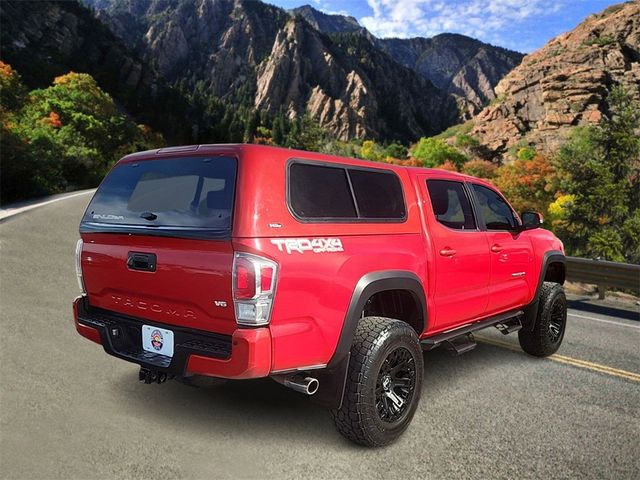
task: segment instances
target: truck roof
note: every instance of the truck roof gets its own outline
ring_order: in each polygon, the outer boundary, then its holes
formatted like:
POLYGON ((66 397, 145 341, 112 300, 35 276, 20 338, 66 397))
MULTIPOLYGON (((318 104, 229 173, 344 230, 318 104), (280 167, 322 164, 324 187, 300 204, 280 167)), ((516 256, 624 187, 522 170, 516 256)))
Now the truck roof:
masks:
POLYGON ((230 143, 228 144, 199 144, 167 147, 132 153, 122 158, 118 163, 149 160, 155 158, 166 158, 187 157, 194 154, 200 155, 207 154, 222 155, 227 154, 232 155, 249 154, 261 152, 269 152, 272 158, 276 158, 282 161, 286 161, 292 158, 325 161, 329 163, 340 163, 355 166, 384 168, 392 171, 407 170, 412 176, 416 174, 430 174, 462 179, 475 179, 475 177, 451 171, 433 168, 405 166, 385 163, 321 153, 267 145, 230 143))

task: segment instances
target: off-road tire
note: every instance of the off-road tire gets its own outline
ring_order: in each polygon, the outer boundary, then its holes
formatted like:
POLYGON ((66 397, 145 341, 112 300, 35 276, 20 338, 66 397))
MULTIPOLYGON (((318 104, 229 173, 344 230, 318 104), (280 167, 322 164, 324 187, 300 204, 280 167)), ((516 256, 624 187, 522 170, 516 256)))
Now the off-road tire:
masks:
POLYGON ((558 350, 562 342, 565 332, 567 316, 567 302, 563 286, 557 283, 544 282, 541 290, 535 322, 532 329, 524 328, 518 331, 518 337, 521 348, 528 354, 539 357, 550 356, 558 350))
POLYGON ((351 350, 351 354, 343 402, 341 408, 332 412, 337 430, 346 438, 361 445, 372 447, 379 447, 392 443, 405 431, 415 412, 419 402, 423 376, 423 355, 416 332, 410 325, 402 321, 381 317, 366 317, 359 320, 351 350), (384 421, 379 412, 382 402, 376 400, 376 390, 382 393, 380 376, 387 371, 391 361, 399 358, 404 359, 403 365, 407 365, 405 378, 413 378, 413 389, 391 386, 403 395, 408 395, 400 409, 394 412, 400 416, 393 421, 384 421), (410 373, 412 362, 414 370, 413 374, 410 373))
POLYGON ((227 379, 211 377, 207 376, 199 375, 193 375, 191 376, 177 376, 173 378, 178 382, 192 387, 201 388, 216 388, 224 386, 228 381, 227 379))

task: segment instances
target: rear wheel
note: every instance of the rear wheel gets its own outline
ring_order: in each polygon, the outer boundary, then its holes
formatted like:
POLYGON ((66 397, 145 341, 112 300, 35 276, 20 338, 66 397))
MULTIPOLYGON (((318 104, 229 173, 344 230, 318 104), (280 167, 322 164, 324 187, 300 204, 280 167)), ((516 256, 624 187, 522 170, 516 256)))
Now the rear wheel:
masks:
POLYGON ((533 329, 522 329, 518 331, 518 336, 521 347, 526 353, 540 357, 549 356, 558 350, 562 342, 566 326, 567 312, 567 300, 562 285, 546 281, 543 285, 539 301, 538 311, 533 329))
POLYGON ((334 421, 339 432, 348 439, 362 445, 375 447, 387 445, 396 439, 405 431, 411 420, 419 403, 423 374, 423 362, 422 351, 416 334, 412 327, 402 321, 380 317, 365 317, 359 321, 352 347, 347 380, 342 407, 333 412, 334 421))

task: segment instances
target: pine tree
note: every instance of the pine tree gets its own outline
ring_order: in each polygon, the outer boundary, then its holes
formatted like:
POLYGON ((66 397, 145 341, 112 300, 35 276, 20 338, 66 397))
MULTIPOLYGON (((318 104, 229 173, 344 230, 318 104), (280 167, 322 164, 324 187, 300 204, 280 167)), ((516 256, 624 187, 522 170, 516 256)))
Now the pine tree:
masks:
POLYGON ((640 253, 637 238, 640 219, 640 139, 634 132, 640 128, 640 108, 630 95, 621 87, 614 87, 608 97, 609 114, 598 126, 577 129, 567 144, 562 147, 557 162, 562 181, 561 185, 563 192, 572 196, 572 200, 566 207, 566 215, 560 233, 572 253, 592 257, 600 257, 610 260, 640 262, 640 253))
POLYGON ((247 114, 245 119, 244 142, 252 142, 255 136, 259 121, 258 112, 254 109, 250 109, 247 114))

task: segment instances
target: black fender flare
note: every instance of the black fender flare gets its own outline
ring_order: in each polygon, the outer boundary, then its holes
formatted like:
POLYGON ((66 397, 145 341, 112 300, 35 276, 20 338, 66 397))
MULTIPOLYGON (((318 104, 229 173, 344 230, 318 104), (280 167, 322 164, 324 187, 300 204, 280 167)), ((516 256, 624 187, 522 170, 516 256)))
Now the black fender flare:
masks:
POLYGON ((312 398, 315 402, 334 410, 341 407, 347 375, 351 347, 357 326, 367 300, 377 293, 390 290, 408 290, 420 306, 420 311, 422 318, 422 330, 416 334, 419 335, 426 330, 428 321, 426 297, 423 285, 418 276, 412 272, 401 270, 386 270, 382 271, 371 272, 361 277, 355 287, 343 322, 341 331, 334 354, 325 369, 310 372, 320 381, 319 390, 312 398))
POLYGON ((553 263, 559 263, 566 264, 566 258, 564 253, 559 250, 550 250, 544 254, 536 291, 532 301, 524 308, 523 328, 530 330, 533 329, 537 315, 540 296, 542 288, 549 266, 553 263))

